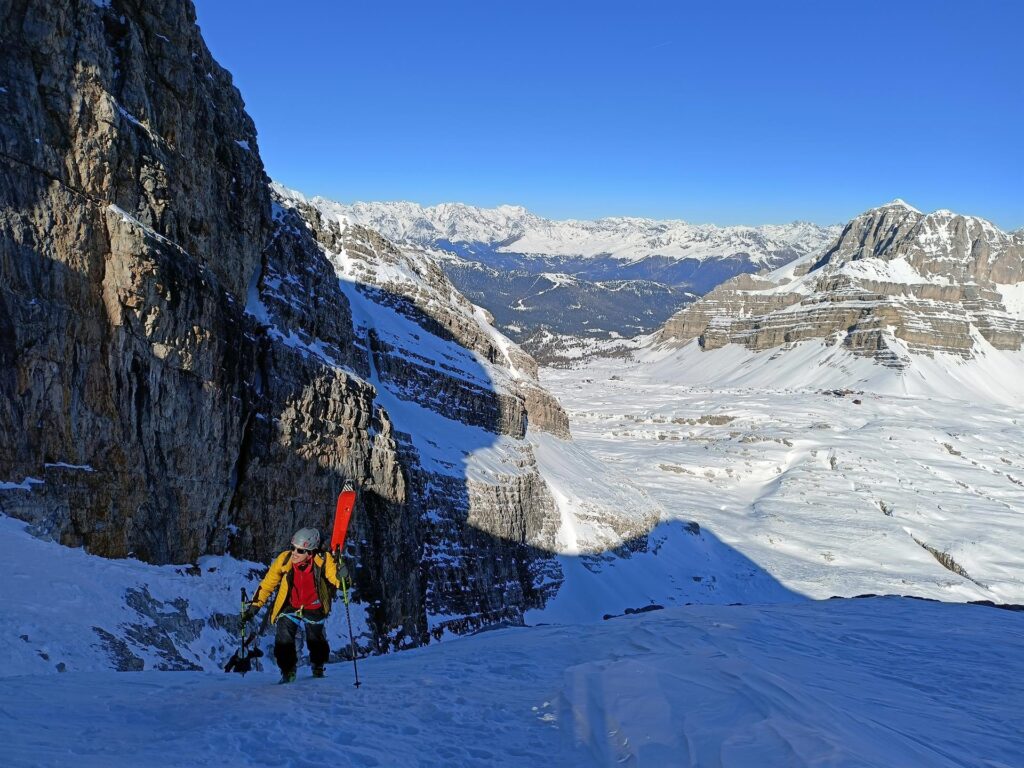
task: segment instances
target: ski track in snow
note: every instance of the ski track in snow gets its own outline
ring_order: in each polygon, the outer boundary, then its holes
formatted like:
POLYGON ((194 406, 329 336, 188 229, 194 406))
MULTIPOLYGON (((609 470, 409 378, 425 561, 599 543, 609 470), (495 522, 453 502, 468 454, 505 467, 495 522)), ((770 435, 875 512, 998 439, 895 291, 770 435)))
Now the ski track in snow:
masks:
POLYGON ((231 765, 318 766, 710 766, 762 768, 766 766, 1016 767, 1024 750, 1024 615, 985 607, 881 598, 766 606, 694 606, 619 618, 589 626, 550 626, 499 630, 398 654, 361 660, 362 689, 353 688, 351 664, 330 664, 326 681, 309 679, 307 667, 292 686, 277 686, 275 673, 89 673, 5 678, 0 723, 6 766, 231 765))

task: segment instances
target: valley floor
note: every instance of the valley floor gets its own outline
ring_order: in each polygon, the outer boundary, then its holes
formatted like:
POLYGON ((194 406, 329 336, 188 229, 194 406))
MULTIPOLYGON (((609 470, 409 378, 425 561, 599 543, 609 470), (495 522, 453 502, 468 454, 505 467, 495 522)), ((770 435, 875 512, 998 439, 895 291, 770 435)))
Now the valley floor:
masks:
POLYGON ((239 675, 207 672, 68 673, 4 677, 0 709, 0 741, 7 766, 240 766, 677 766, 769 768, 773 766, 946 767, 1012 768, 1024 753, 1024 614, 978 606, 876 598, 762 606, 692 606, 621 617, 593 625, 541 626, 499 630, 394 655, 364 659, 359 667, 364 686, 354 689, 350 664, 332 664, 326 680, 311 680, 305 667, 295 685, 277 687, 273 671, 239 675))
MULTIPOLYGON (((706 355, 695 350, 667 362, 642 364, 599 359, 573 370, 544 369, 543 382, 568 409, 575 443, 609 467, 605 477, 615 475, 642 488, 660 508, 661 521, 695 521, 705 531, 791 592, 813 598, 878 593, 913 595, 950 601, 987 600, 1002 603, 1024 603, 1024 407, 954 395, 957 371, 943 373, 951 389, 947 396, 843 389, 786 387, 786 370, 763 364, 772 354, 729 349, 706 355)), ((718 569, 719 601, 762 602, 729 586, 729 573, 718 569)), ((801 380, 813 380, 814 348, 806 344, 808 359, 788 362, 801 380)), ((677 602, 710 602, 715 596, 684 594, 677 602)), ((842 370, 840 378, 857 382, 860 370, 842 370)), ((850 365, 865 364, 868 373, 880 368, 855 359, 850 365)), ((673 601, 670 594, 658 594, 653 599, 673 601)))

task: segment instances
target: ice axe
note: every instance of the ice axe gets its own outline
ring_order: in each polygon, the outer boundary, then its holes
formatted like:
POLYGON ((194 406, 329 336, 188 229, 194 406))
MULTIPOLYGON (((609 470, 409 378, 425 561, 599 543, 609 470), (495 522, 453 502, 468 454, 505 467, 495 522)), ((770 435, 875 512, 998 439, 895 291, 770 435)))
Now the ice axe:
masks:
POLYGON ((254 643, 252 648, 247 650, 248 643, 254 641, 259 635, 254 635, 247 639, 246 634, 246 623, 244 616, 248 603, 245 588, 241 588, 240 647, 227 662, 224 668, 224 672, 236 672, 243 675, 252 670, 254 661, 258 664, 256 660, 264 655, 263 651, 254 643))

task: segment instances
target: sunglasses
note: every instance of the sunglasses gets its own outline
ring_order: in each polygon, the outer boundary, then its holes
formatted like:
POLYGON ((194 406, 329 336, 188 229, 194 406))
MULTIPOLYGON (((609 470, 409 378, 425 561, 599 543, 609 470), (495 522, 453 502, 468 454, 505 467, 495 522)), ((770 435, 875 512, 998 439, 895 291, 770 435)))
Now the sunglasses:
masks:
POLYGON ((296 547, 292 547, 292 551, 297 554, 304 555, 310 554, 314 551, 310 549, 305 549, 296 547))

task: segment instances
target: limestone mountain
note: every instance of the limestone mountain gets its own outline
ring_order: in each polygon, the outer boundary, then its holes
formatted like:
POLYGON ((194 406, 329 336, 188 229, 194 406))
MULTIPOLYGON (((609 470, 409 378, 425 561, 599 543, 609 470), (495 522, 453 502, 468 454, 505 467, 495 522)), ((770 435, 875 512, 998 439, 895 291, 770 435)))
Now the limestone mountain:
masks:
POLYGON ((584 257, 608 256, 625 263, 636 263, 654 255, 680 262, 686 259, 703 260, 743 255, 760 267, 783 263, 798 255, 818 248, 834 229, 803 222, 758 227, 697 225, 678 220, 661 220, 633 217, 611 217, 595 220, 549 220, 531 213, 521 206, 505 206, 489 209, 454 203, 427 207, 405 202, 358 203, 347 205, 336 204, 336 210, 351 221, 372 227, 396 242, 411 242, 423 245, 448 245, 458 254, 478 247, 490 247, 497 253, 539 256, 584 257))
POLYGON ((991 351, 1020 351, 1024 342, 1024 240, 1019 233, 1007 234, 983 219, 942 210, 926 215, 899 200, 856 217, 827 248, 765 275, 735 277, 669 319, 655 340, 675 346, 696 340, 705 352, 735 343, 751 350, 788 349, 799 343, 813 340, 903 372, 920 356, 950 355, 965 361, 985 357, 991 351))

